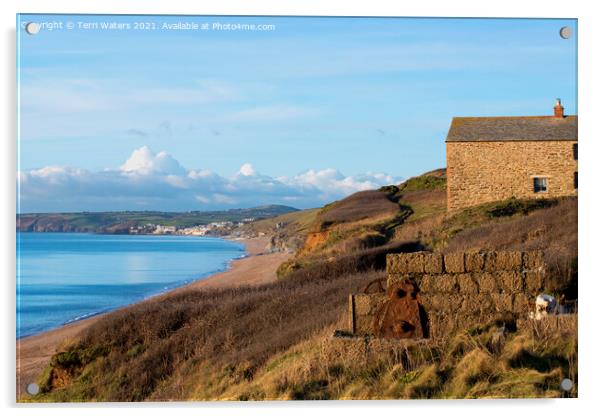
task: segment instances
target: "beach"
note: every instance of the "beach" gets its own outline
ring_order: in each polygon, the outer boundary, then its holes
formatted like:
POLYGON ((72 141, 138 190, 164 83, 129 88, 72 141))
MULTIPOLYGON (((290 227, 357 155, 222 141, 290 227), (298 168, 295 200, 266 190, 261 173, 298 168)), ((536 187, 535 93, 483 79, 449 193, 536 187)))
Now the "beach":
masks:
MULTIPOLYGON (((266 283, 276 280, 276 270, 281 263, 291 257, 291 253, 266 253, 265 249, 269 241, 269 237, 257 237, 255 238, 237 240, 245 245, 247 256, 233 261, 229 269, 152 298, 142 301, 144 302, 157 301, 184 291, 244 285, 252 285, 266 283)), ((27 384, 34 382, 54 354, 62 347, 74 341, 81 332, 105 315, 99 315, 76 322, 39 334, 16 340, 16 359, 17 397, 24 393, 27 384)))

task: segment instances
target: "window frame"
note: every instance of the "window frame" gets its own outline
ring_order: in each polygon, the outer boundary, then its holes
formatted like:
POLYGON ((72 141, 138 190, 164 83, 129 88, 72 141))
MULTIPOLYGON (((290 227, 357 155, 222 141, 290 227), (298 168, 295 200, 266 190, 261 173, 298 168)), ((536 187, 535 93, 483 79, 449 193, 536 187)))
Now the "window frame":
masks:
POLYGON ((547 193, 549 190, 549 177, 543 176, 533 176, 532 178, 533 182, 532 187, 533 185, 533 192, 536 194, 547 193))

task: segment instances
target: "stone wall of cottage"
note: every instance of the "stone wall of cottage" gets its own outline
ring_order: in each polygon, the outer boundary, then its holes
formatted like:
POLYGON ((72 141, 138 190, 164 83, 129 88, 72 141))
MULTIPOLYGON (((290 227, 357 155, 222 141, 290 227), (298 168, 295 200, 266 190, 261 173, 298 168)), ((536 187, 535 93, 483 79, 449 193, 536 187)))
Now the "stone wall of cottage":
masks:
POLYGON ((531 141, 509 142, 446 142, 447 164, 447 200, 448 212, 462 208, 512 197, 521 198, 545 198, 574 195, 578 194, 574 182, 577 169, 577 162, 573 148, 577 141, 531 141), (534 193, 533 177, 546 177, 548 181, 548 192, 534 193))

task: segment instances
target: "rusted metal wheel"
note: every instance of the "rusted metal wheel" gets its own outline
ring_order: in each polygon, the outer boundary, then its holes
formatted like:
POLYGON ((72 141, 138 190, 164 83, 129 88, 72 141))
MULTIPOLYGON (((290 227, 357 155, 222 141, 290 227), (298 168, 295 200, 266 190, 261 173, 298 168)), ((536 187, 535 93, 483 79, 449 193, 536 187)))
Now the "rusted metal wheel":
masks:
POLYGON ((361 291, 361 293, 367 294, 382 293, 386 292, 386 278, 379 278, 373 280, 366 285, 365 285, 361 291))
POLYGON ((394 339, 423 338, 425 335, 423 330, 424 324, 420 311, 420 300, 418 286, 410 280, 406 280, 392 285, 387 290, 388 300, 381 305, 375 316, 373 327, 374 335, 378 337, 394 339))

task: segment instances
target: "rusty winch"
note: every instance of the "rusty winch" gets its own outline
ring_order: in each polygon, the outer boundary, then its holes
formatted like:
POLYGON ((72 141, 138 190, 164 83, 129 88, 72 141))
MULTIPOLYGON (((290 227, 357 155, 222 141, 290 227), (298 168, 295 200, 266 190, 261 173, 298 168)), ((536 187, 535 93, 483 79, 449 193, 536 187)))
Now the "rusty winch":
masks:
POLYGON ((387 299, 378 309, 373 322, 373 336, 392 339, 422 338, 427 337, 426 316, 420 304, 419 290, 416 284, 408 279, 391 284, 386 290, 387 299))

